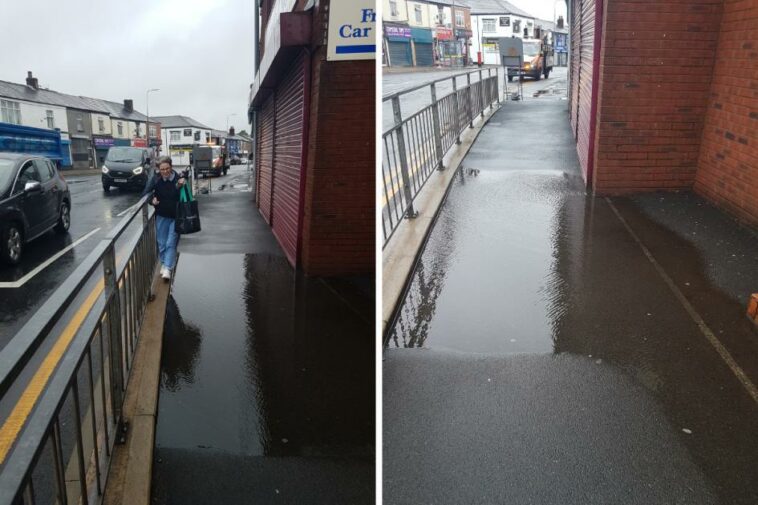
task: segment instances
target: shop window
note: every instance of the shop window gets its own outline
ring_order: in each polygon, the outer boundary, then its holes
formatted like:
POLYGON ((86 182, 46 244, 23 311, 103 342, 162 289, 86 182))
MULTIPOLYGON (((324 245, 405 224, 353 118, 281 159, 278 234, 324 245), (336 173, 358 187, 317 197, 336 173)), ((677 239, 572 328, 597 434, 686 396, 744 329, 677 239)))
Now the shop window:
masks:
POLYGON ((496 25, 495 27, 496 22, 495 19, 484 19, 482 20, 483 24, 483 32, 487 33, 488 32, 495 32, 496 30, 496 25))

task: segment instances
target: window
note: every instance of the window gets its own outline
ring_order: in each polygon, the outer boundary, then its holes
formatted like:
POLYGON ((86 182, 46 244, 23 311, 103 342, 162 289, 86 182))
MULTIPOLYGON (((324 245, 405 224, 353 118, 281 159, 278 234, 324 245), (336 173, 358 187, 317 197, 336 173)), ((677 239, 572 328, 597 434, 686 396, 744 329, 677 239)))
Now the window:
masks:
POLYGON ((500 17, 500 25, 501 27, 505 27, 510 26, 510 17, 508 16, 503 16, 505 17, 500 17))
POLYGON ((47 126, 50 130, 55 128, 54 115, 52 110, 47 110, 46 112, 46 116, 47 126))
POLYGON ((461 11, 456 10, 455 15, 455 22, 456 26, 465 26, 463 12, 461 11))
POLYGON ((399 12, 397 8, 397 1, 393 0, 391 0, 390 3, 390 12, 391 16, 395 17, 399 16, 399 12))
POLYGON ((179 142, 180 140, 181 132, 177 131, 171 131, 170 134, 170 141, 173 142, 179 142))
POLYGON ((495 19, 484 19, 482 20, 483 24, 483 32, 496 32, 495 19))
POLYGON ((423 18, 422 9, 420 5, 415 5, 414 9, 415 15, 415 19, 417 23, 422 24, 423 22, 423 18))
POLYGON ((200 132, 198 131, 196 131, 194 135, 194 140, 196 141, 200 141, 200 132))
POLYGON ((84 130, 83 121, 83 117, 80 115, 79 114, 76 118, 76 127, 78 132, 83 132, 84 130))
POLYGON ((513 33, 515 34, 519 34, 521 31, 521 20, 514 20, 513 23, 513 33))
POLYGON ((117 132, 119 136, 122 136, 123 134, 123 124, 122 122, 118 122, 117 125, 117 132))
POLYGON ((13 191, 13 194, 17 194, 23 192, 25 187, 28 182, 32 182, 34 181, 41 182, 41 179, 36 167, 30 160, 22 169, 18 176, 16 184, 13 191))
POLYGON ((2 121, 7 123, 18 124, 20 125, 21 123, 20 107, 18 102, 11 101, 7 100, 0 100, 0 108, 2 111, 2 121))
POLYGON ((98 126, 99 132, 103 133, 105 130, 104 120, 102 119, 98 119, 98 126))
POLYGON ((210 141, 210 133, 208 132, 205 133, 206 143, 209 143, 210 141))
POLYGON ((191 137, 192 135, 192 129, 184 129, 183 131, 183 135, 186 137, 191 137))
POLYGON ((136 123, 135 128, 135 137, 140 137, 140 124, 138 123, 136 123))
POLYGON ((42 159, 34 159, 33 162, 41 179, 40 179, 43 183, 51 179, 53 174, 51 173, 52 168, 50 165, 48 160, 42 159))
POLYGON ((155 137, 156 135, 156 128, 154 125, 150 125, 149 129, 149 133, 150 137, 155 137))

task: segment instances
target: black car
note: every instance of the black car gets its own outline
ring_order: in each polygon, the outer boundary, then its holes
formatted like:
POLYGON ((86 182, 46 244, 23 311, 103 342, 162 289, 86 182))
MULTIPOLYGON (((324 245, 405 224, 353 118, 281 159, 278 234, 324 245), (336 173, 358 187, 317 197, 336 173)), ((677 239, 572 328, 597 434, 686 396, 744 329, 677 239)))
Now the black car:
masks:
POLYGON ((112 186, 141 190, 145 187, 147 180, 154 174, 154 168, 150 150, 146 148, 122 146, 109 147, 102 169, 102 183, 104 191, 109 191, 112 186))
POLYGON ((71 198, 67 183, 59 173, 55 164, 47 158, 14 153, 0 153, 0 260, 9 264, 17 264, 21 259, 25 244, 52 229, 60 233, 66 233, 70 225, 71 198))

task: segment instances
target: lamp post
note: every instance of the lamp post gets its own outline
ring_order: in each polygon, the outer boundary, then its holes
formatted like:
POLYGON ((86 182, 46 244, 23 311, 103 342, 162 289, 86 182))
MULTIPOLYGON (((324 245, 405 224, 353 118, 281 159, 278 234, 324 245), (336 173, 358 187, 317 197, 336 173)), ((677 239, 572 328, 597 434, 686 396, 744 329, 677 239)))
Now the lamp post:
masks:
POLYGON ((159 91, 159 89, 156 88, 152 89, 148 89, 146 92, 146 113, 147 117, 146 124, 146 147, 150 148, 150 144, 149 115, 149 93, 155 91, 159 91))

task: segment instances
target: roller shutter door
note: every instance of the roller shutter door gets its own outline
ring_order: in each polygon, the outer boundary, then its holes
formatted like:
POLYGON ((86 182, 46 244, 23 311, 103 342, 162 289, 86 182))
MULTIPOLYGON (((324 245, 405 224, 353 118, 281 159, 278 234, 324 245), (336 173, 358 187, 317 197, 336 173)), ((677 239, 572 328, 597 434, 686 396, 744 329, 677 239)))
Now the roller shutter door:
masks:
POLYGON ((415 42, 416 62, 417 66, 434 66, 433 49, 431 43, 423 43, 415 42))
POLYGON ((267 223, 271 223, 271 194, 273 186, 274 136, 275 116, 274 95, 273 93, 263 105, 258 115, 259 121, 259 127, 257 179, 257 201, 260 211, 267 223))
POLYGON ((390 66, 412 66, 410 47, 410 42, 400 42, 388 41, 388 47, 390 58, 390 66))
POLYGON ((296 266, 298 237, 301 209, 300 190, 302 171, 302 154, 305 114, 305 58, 301 54, 277 88, 275 110, 274 169, 273 172, 272 223, 273 232, 291 263, 296 266))
POLYGON ((595 26, 596 0, 575 0, 572 16, 574 24, 574 29, 572 33, 572 48, 571 117, 571 123, 577 144, 577 151, 583 176, 588 182, 588 170, 590 163, 591 129, 591 115, 593 99, 593 72, 595 45, 595 26))

